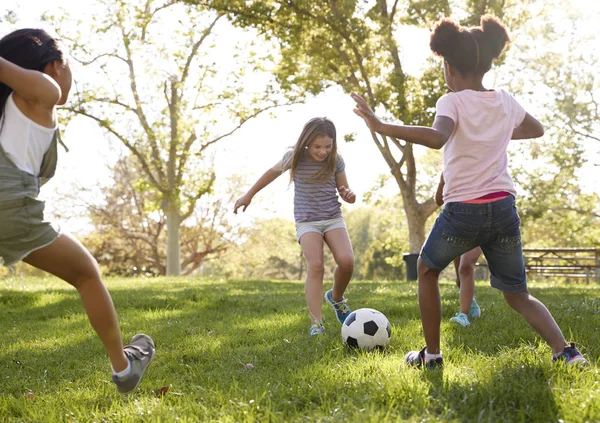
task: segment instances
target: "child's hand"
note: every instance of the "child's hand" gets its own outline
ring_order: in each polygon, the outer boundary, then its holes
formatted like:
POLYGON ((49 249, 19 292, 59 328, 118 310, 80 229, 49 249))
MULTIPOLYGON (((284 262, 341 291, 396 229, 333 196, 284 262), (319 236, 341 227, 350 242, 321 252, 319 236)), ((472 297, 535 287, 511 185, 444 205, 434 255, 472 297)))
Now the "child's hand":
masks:
POLYGON ((356 199, 356 196, 354 192, 350 189, 344 186, 340 186, 338 189, 340 195, 343 200, 349 203, 354 203, 356 199))
POLYGON ((242 212, 243 210, 245 213, 246 208, 250 205, 252 198, 252 197, 246 194, 238 199, 235 204, 234 207, 234 211, 233 209, 234 214, 237 214, 237 210, 242 206, 243 206, 242 212))
POLYGON ((356 103, 356 108, 352 111, 359 116, 364 119, 368 127, 372 130, 376 132, 378 128, 381 124, 380 120, 376 117, 373 111, 366 102, 361 96, 353 92, 351 96, 356 103))

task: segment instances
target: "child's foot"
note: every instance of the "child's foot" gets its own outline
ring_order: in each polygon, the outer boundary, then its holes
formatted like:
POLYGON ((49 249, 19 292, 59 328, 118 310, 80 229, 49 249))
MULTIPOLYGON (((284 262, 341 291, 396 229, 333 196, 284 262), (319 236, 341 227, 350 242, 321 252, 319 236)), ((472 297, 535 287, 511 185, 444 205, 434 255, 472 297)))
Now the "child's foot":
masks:
POLYGON ((480 308, 477 303, 474 297, 473 296, 472 302, 468 315, 469 318, 478 318, 481 316, 481 312, 480 308))
POLYGON ((423 366, 428 369, 443 368, 443 358, 439 357, 432 359, 426 362, 425 356, 425 352, 426 348, 424 348, 420 351, 411 351, 406 355, 405 360, 410 366, 413 366, 418 368, 422 368, 423 366))
POLYGON ((471 325, 466 314, 459 312, 449 320, 452 322, 458 324, 464 327, 471 325))
POLYGON ((332 297, 332 289, 326 292, 324 297, 327 303, 331 305, 335 312, 337 317, 338 321, 343 324, 345 320, 351 312, 351 309, 347 306, 346 301, 344 297, 338 302, 334 301, 332 297))
POLYGON ((325 330, 324 326, 320 323, 318 322, 314 322, 312 326, 310 327, 309 331, 309 335, 311 336, 320 335, 324 334, 325 330))
POLYGON ((142 379, 144 372, 152 360, 155 353, 155 345, 152 339, 148 336, 144 334, 137 334, 131 339, 131 344, 124 347, 124 352, 130 363, 130 370, 128 374, 124 376, 113 375, 113 381, 116 385, 118 392, 123 393, 127 393, 132 391, 138 386, 142 379))
POLYGON ((565 347, 562 352, 558 354, 553 356, 553 362, 560 361, 564 361, 566 364, 571 365, 575 364, 584 366, 589 364, 587 360, 583 356, 580 352, 575 346, 575 343, 571 342, 570 345, 565 347))

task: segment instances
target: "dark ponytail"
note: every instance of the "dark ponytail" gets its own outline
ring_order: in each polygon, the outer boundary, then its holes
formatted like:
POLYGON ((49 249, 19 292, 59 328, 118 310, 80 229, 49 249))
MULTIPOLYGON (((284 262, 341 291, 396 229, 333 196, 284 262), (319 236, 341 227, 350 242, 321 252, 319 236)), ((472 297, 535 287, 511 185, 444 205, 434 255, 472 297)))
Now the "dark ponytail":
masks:
POLYGON ((430 48, 436 54, 443 57, 447 62, 458 70, 462 75, 477 74, 481 75, 489 71, 493 60, 500 56, 505 46, 510 40, 505 26, 496 18, 490 15, 481 16, 480 27, 465 28, 448 18, 441 19, 436 25, 430 39, 430 48))
MULTIPOLYGON (((41 29, 21 29, 13 32, 0 39, 0 57, 17 65, 25 69, 41 71, 42 73, 48 63, 58 61, 64 62, 64 55, 56 40, 45 31, 41 29)), ((0 122, 2 122, 6 101, 13 90, 8 86, 0 82, 0 122)))

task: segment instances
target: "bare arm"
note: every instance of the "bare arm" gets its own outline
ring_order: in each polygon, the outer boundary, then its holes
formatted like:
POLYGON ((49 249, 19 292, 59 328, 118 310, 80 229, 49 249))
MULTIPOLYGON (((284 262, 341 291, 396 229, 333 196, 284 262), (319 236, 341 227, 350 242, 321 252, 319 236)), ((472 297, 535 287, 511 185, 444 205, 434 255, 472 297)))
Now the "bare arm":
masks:
POLYGON ((443 172, 440 176, 440 180, 435 194, 435 201, 438 206, 442 206, 444 204, 443 197, 443 190, 445 183, 443 172))
POLYGON ((354 192, 348 187, 348 183, 347 178, 345 171, 343 171, 336 174, 335 179, 336 177, 336 185, 341 198, 345 201, 349 203, 354 203, 356 200, 356 196, 354 192))
POLYGON ((412 126, 385 124, 379 120, 363 98, 356 93, 352 93, 352 97, 357 104, 357 108, 353 112, 363 118, 370 129, 378 133, 435 149, 441 149, 445 144, 454 131, 455 125, 453 120, 444 116, 436 116, 432 127, 412 126))
POLYGON ((514 129, 511 139, 529 139, 536 138, 540 137, 544 135, 544 129, 542 124, 536 119, 527 112, 523 121, 518 127, 514 129))
POLYGON ((383 135, 389 136, 434 149, 441 149, 448 140, 454 130, 455 125, 453 120, 444 116, 436 117, 432 126, 433 127, 413 126, 395 125, 379 122, 379 125, 371 129, 383 135))
POLYGON ((234 214, 238 214, 237 213, 238 208, 243 207, 242 211, 245 211, 250 204, 253 197, 261 190, 272 182, 278 177, 282 174, 281 162, 276 165, 265 172, 257 181, 248 191, 248 192, 241 197, 237 200, 234 206, 234 214))
POLYGON ((37 103, 49 108, 55 106, 61 98, 61 90, 58 84, 49 76, 42 72, 32 70, 28 70, 14 64, 0 57, 0 82, 12 88, 16 95, 28 103, 35 104, 37 103))

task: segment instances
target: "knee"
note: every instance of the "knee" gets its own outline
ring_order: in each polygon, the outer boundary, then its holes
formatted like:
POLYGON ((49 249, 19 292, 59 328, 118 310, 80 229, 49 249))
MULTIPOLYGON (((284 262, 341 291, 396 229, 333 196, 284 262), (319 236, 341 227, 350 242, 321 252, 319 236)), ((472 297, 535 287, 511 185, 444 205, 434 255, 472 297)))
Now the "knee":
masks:
POLYGON ((431 269, 427 267, 423 261, 419 258, 418 257, 417 266, 417 270, 419 281, 423 279, 424 278, 429 277, 435 275, 435 276, 439 275, 440 271, 431 269))
POLYGON ((510 307, 516 310, 518 310, 522 304, 528 300, 529 294, 527 290, 521 292, 512 294, 510 293, 503 293, 505 300, 510 307))
POLYGON ((102 284, 99 266, 96 260, 92 259, 77 269, 76 270, 68 282, 76 288, 79 289, 90 284, 98 283, 102 284))
POLYGON ((311 260, 307 261, 307 270, 309 273, 318 275, 320 274, 324 274, 324 263, 322 259, 318 260, 311 260))
POLYGON ((459 276, 463 278, 472 276, 474 273, 474 264, 468 263, 462 263, 459 267, 459 276))
POLYGON ((354 269, 354 257, 351 255, 347 256, 339 257, 336 263, 339 269, 345 272, 351 273, 354 269))

